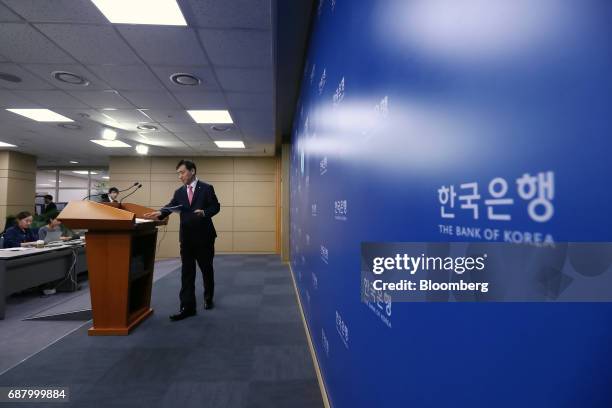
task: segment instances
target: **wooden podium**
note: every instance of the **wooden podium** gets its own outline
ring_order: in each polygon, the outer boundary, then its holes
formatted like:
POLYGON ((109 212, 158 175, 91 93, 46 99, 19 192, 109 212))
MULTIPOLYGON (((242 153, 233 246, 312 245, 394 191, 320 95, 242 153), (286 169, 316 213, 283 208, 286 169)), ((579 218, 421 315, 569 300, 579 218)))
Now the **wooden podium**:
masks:
POLYGON ((128 335, 131 330, 154 312, 150 305, 157 236, 156 226, 168 221, 159 222, 155 221, 137 222, 135 218, 142 218, 143 214, 155 210, 135 204, 125 203, 100 203, 88 201, 71 201, 61 212, 58 218, 68 227, 74 229, 87 229, 86 238, 86 250, 93 320, 93 326, 88 330, 88 335, 128 335))

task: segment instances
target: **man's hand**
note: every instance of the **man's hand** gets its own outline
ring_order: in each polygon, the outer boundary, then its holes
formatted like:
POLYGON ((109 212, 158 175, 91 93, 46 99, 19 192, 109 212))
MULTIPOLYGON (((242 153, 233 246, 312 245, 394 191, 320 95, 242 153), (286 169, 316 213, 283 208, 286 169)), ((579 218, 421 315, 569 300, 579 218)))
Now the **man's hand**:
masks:
POLYGON ((157 220, 161 213, 160 211, 155 211, 151 212, 143 214, 143 218, 148 219, 157 220))
POLYGON ((194 210, 194 213, 202 217, 204 217, 205 213, 204 214, 204 210, 198 209, 199 210, 194 210))

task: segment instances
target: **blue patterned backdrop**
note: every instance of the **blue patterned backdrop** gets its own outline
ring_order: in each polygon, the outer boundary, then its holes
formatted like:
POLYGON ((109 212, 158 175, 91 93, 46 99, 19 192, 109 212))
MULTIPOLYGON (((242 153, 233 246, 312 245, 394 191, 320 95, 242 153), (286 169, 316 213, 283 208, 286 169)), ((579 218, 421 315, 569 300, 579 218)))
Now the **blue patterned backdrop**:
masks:
MULTIPOLYGON (((316 9, 292 138, 291 177, 291 264, 331 402, 336 407, 612 407, 612 305, 608 303, 395 303, 387 296, 360 302, 360 243, 368 241, 472 241, 519 242, 610 241, 612 222, 612 45, 612 3, 607 1, 523 0, 414 0, 396 1, 320 0, 316 9)), ((605 263, 595 273, 612 274, 611 263, 605 263)), ((559 255, 560 265, 572 255, 563 249, 559 255)))

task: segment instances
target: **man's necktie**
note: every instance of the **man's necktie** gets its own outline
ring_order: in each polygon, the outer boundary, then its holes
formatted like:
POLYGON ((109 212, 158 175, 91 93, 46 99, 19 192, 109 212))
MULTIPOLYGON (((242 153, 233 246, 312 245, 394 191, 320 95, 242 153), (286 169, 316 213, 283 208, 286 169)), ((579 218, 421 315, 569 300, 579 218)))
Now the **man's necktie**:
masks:
POLYGON ((193 189, 191 185, 189 185, 188 188, 188 200, 190 205, 192 204, 193 196, 193 189))

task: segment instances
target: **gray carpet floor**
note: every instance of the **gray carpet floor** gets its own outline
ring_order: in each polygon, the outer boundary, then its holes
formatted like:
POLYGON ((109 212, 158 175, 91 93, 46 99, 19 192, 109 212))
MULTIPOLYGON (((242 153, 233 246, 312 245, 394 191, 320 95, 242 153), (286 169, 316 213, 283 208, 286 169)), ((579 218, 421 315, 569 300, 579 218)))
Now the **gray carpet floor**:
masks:
MULTIPOLYGON (((319 407, 323 405, 288 269, 274 255, 217 255, 215 259, 216 282, 215 309, 203 311, 201 274, 196 283, 199 295, 198 315, 180 322, 169 322, 168 315, 177 311, 180 282, 179 272, 175 271, 160 279, 154 285, 152 302, 155 313, 127 337, 87 337, 87 324, 0 376, 0 386, 20 387, 27 386, 61 386, 70 388, 70 403, 59 406, 92 407, 293 407, 319 407)), ((2 403, 2 407, 30 405, 25 403, 8 404, 2 403)), ((48 404, 35 403, 31 406, 41 407, 48 404)))

